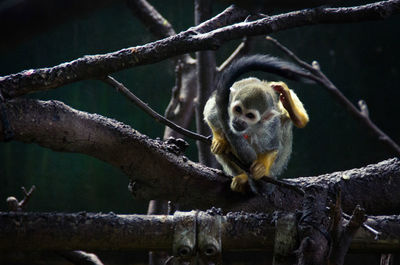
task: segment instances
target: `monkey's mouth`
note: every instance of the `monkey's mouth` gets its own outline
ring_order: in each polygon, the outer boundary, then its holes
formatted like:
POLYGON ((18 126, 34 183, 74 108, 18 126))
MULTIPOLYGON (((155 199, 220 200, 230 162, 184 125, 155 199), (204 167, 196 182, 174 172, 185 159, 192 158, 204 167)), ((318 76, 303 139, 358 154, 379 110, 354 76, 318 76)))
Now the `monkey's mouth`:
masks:
POLYGON ((247 129, 247 124, 246 122, 239 119, 234 119, 232 122, 232 127, 235 131, 240 132, 245 131, 243 130, 247 129))

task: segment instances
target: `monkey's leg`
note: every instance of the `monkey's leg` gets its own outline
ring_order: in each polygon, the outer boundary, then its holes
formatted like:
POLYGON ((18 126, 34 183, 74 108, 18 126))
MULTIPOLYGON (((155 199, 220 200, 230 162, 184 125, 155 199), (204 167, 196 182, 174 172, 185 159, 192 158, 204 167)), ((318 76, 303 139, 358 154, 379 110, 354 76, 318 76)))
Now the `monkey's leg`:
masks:
POLYGON ((280 93, 280 100, 283 106, 289 114, 290 118, 296 127, 301 128, 305 127, 309 120, 307 113, 302 104, 295 93, 289 89, 287 85, 283 82, 270 82, 270 86, 277 92, 280 93))
POLYGON ((246 173, 241 169, 233 162, 232 162, 226 154, 217 154, 216 157, 218 161, 222 166, 225 172, 230 175, 236 177, 232 177, 231 188, 233 191, 241 192, 245 192, 248 180, 248 177, 246 173))
POLYGON ((255 180, 258 180, 264 176, 269 176, 270 170, 277 156, 278 152, 277 150, 272 150, 274 151, 269 151, 264 153, 258 154, 257 158, 253 163, 250 168, 250 171, 252 175, 255 180))
POLYGON ((225 153, 229 151, 229 144, 222 131, 223 130, 219 130, 213 129, 210 125, 210 127, 212 131, 213 139, 212 137, 211 152, 214 154, 221 154, 225 153))

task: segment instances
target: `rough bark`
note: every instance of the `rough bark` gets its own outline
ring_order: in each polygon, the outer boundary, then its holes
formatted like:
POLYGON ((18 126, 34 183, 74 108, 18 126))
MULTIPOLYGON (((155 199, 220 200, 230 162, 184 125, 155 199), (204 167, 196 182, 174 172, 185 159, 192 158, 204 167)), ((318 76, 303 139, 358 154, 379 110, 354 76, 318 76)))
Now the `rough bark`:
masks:
MULTIPOLYGON (((259 195, 235 193, 230 190, 230 177, 219 170, 213 169, 191 161, 181 154, 181 149, 173 143, 150 139, 123 123, 97 115, 75 110, 58 101, 43 101, 24 99, 14 99, 5 104, 10 125, 15 135, 14 140, 29 143, 34 143, 58 151, 82 153, 98 158, 120 169, 133 180, 131 188, 137 198, 146 200, 153 199, 169 200, 178 203, 185 209, 206 209, 212 206, 219 207, 225 211, 238 210, 269 212, 279 209, 293 211, 302 207, 303 197, 296 191, 282 187, 276 187, 274 192, 263 195, 259 195)), ((287 180, 289 182, 303 188, 311 184, 321 186, 327 190, 328 198, 334 199, 338 185, 342 191, 342 207, 345 212, 351 212, 358 203, 367 213, 376 215, 397 213, 400 205, 400 159, 395 158, 362 168, 312 177, 306 177, 287 180)), ((4 141, 4 135, 0 134, 0 141, 4 141)), ((261 188, 268 184, 260 183, 261 188)), ((2 128, 0 124, 0 132, 3 132, 2 128)))
POLYGON ((328 256, 329 246, 329 241, 327 235, 327 230, 328 222, 326 213, 327 192, 323 186, 315 185, 311 185, 306 188, 306 192, 303 204, 302 216, 299 222, 299 232, 301 240, 300 246, 296 252, 298 265, 314 265, 325 264, 326 257, 328 256))
POLYGON ((10 75, 0 78, 0 89, 4 96, 8 98, 16 97, 36 91, 54 88, 77 81, 88 79, 98 79, 115 72, 136 66, 154 63, 182 54, 202 50, 212 50, 216 49, 225 42, 247 36, 261 35, 307 25, 335 23, 349 23, 369 20, 384 19, 400 12, 400 0, 389 0, 355 7, 341 8, 327 8, 307 9, 269 17, 250 22, 244 22, 226 26, 233 22, 244 19, 248 14, 235 8, 229 8, 219 15, 195 27, 170 37, 144 45, 124 49, 107 54, 86 56, 51 68, 33 69, 10 75))
MULTIPOLYGON (((223 251, 262 251, 271 252, 274 248, 275 223, 279 214, 264 214, 230 213, 222 217, 213 210, 206 213, 192 211, 188 213, 177 215, 125 215, 84 213, 69 214, 61 213, 32 213, 0 212, 0 251, 24 249, 24 251, 37 250, 72 250, 76 249, 95 250, 171 250, 174 242, 174 233, 179 225, 184 225, 191 220, 197 220, 200 229, 194 232, 200 234, 208 232, 201 228, 201 223, 209 219, 220 218, 221 239, 223 251)), ((362 230, 357 232, 350 247, 350 251, 367 253, 373 251, 381 252, 400 253, 400 216, 377 216, 367 220, 368 224, 375 225, 377 230, 385 231, 379 239, 374 239, 374 236, 362 230)))

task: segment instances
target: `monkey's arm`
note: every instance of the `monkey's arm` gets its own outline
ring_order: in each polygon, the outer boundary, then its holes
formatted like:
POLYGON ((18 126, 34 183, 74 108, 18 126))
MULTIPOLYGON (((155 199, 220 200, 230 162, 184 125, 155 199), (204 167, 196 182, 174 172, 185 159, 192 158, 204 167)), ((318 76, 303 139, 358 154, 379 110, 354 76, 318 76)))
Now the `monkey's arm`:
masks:
POLYGON ((293 123, 296 127, 301 128, 305 127, 309 120, 308 115, 301 102, 293 91, 289 89, 287 85, 283 82, 270 82, 269 84, 274 90, 280 94, 280 101, 283 106, 286 110, 289 116, 293 123))
POLYGON ((230 147, 228 142, 224 134, 223 133, 222 129, 218 129, 211 127, 213 126, 209 124, 210 127, 212 132, 212 137, 211 152, 214 154, 220 154, 227 153, 230 151, 230 147))

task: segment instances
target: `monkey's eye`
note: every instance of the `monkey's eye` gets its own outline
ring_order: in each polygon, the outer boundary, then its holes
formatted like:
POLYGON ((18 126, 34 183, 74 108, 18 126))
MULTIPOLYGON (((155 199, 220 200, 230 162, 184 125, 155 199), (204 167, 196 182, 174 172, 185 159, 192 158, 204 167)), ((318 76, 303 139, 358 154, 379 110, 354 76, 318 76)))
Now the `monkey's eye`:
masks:
POLYGON ((255 118, 255 115, 254 114, 250 112, 251 113, 247 113, 246 116, 247 118, 251 119, 251 120, 255 118))
POLYGON ((235 108, 234 106, 234 111, 240 114, 242 113, 242 110, 240 106, 236 106, 235 108))

